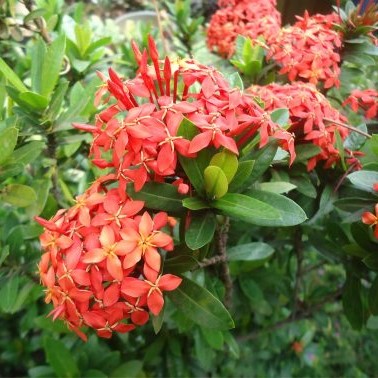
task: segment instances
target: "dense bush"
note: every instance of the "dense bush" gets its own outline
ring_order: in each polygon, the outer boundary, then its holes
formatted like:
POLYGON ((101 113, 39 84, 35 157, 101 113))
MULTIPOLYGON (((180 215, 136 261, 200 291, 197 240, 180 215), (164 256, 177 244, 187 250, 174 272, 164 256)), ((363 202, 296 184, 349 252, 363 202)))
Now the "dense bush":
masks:
POLYGON ((3 205, 0 209, 0 371, 3 376, 59 377, 232 376, 373 376, 377 370, 378 288, 378 221, 377 54, 377 6, 347 3, 330 15, 299 15, 295 24, 283 27, 275 1, 219 1, 219 9, 206 8, 202 18, 199 5, 188 0, 119 3, 64 2, 57 0, 0 2, 0 197, 3 205), (134 9, 148 9, 140 21, 114 21, 112 16, 134 9), (216 11, 206 24, 209 9, 216 11))

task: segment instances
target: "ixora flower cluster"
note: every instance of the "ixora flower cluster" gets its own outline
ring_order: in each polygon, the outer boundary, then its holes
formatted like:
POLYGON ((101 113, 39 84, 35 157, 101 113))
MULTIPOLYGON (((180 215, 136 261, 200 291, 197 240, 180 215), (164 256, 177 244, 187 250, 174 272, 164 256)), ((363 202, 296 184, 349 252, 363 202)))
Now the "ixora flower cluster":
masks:
POLYGON ((177 221, 164 212, 153 212, 145 208, 144 202, 131 199, 127 189, 132 185, 134 191, 141 191, 148 181, 173 183, 180 193, 192 193, 193 189, 178 162, 178 157, 195 158, 197 153, 204 149, 226 149, 237 155, 240 148, 259 135, 261 147, 267 143, 269 136, 274 136, 291 155, 291 161, 295 157, 293 135, 272 122, 268 113, 259 107, 251 97, 242 95, 239 89, 232 89, 218 71, 189 59, 173 61, 168 58, 160 62, 154 41, 149 38, 149 55, 153 65, 148 65, 148 51, 141 52, 134 43, 133 47, 140 69, 135 79, 123 80, 113 69, 109 70, 109 79, 100 74, 104 82, 96 95, 96 104, 105 96, 106 108, 97 115, 95 125, 75 124, 75 128, 93 133, 91 152, 94 165, 107 170, 105 175, 98 178, 86 192, 76 198, 76 204, 68 210, 60 210, 51 220, 36 219, 46 229, 40 239, 44 251, 39 267, 42 284, 46 287, 46 302, 52 302, 54 308, 50 315, 65 321, 69 327, 85 340, 81 326, 93 327, 101 337, 111 337, 113 331, 127 332, 148 321, 149 311, 158 316, 164 304, 163 292, 176 289, 182 280, 177 276, 161 273, 163 255, 175 249, 169 228, 177 221), (197 133, 189 138, 181 128, 184 118, 194 126, 197 133))
POLYGON ((264 37, 268 44, 279 32, 281 25, 281 14, 276 10, 276 0, 253 0, 225 1, 219 0, 219 6, 221 7, 212 17, 207 32, 207 43, 210 49, 216 52, 220 55, 228 58, 233 55, 235 48, 235 40, 239 34, 254 39, 260 36, 264 37))
MULTIPOLYGON (((340 160, 340 151, 335 147, 336 143, 336 130, 343 141, 349 134, 349 130, 341 125, 348 121, 339 111, 332 107, 326 97, 317 90, 314 85, 307 83, 293 82, 295 83, 282 85, 278 84, 272 84, 265 86, 259 86, 255 85, 248 88, 247 92, 261 99, 264 103, 265 110, 269 111, 278 108, 289 108, 289 131, 295 134, 295 144, 311 144, 319 147, 320 152, 308 160, 307 167, 309 171, 315 168, 319 161, 323 161, 325 169, 333 166, 336 162, 340 160)), ((355 169, 360 168, 360 164, 355 157, 356 152, 345 150, 347 163, 351 165, 355 165, 355 169)))
POLYGON ((349 105, 354 112, 357 112, 361 109, 364 114, 366 118, 370 119, 374 118, 378 118, 378 91, 374 89, 359 90, 356 88, 344 102, 343 105, 349 105))
POLYGON ((269 45, 269 50, 267 56, 267 60, 273 60, 281 66, 279 74, 286 74, 290 82, 300 79, 315 85, 321 82, 326 89, 335 86, 339 87, 340 63, 341 58, 339 52, 342 45, 342 34, 332 29, 334 25, 340 22, 339 16, 335 13, 324 15, 318 14, 310 17, 306 11, 303 17, 297 17, 298 21, 293 25, 282 29, 275 39, 269 45))

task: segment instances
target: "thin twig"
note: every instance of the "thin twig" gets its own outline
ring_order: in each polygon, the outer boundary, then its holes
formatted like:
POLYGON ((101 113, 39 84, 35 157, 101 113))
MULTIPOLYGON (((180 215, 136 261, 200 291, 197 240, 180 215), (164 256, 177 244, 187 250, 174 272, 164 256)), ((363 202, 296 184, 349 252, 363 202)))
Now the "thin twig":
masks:
POLYGON ((168 51, 169 51, 166 39, 165 38, 162 23, 160 15, 159 8, 157 2, 157 0, 153 0, 153 2, 156 14, 157 15, 157 19, 159 31, 163 45, 164 52, 167 57, 168 55, 168 51))
POLYGON ((371 135, 350 125, 337 121, 327 118, 323 118, 326 122, 333 123, 337 125, 348 129, 352 131, 360 134, 368 138, 371 138, 371 135))
POLYGON ((233 285, 228 263, 227 262, 227 255, 226 253, 228 236, 229 226, 229 219, 230 218, 226 217, 224 223, 220 227, 218 233, 217 241, 218 247, 218 254, 221 259, 220 264, 221 275, 220 277, 225 287, 225 292, 224 305, 228 308, 230 308, 232 304, 232 299, 233 285))
MULTIPOLYGON (((52 40, 46 28, 45 20, 41 17, 39 17, 33 20, 33 21, 37 28, 39 33, 43 39, 47 44, 50 44, 52 40)), ((28 11, 31 12, 33 11, 33 1, 29 0, 24 0, 24 4, 28 11)), ((25 25, 23 26, 27 28, 25 25)))
POLYGON ((204 259, 200 262, 198 264, 198 268, 203 268, 221 263, 227 261, 227 256, 216 255, 208 259, 204 259))

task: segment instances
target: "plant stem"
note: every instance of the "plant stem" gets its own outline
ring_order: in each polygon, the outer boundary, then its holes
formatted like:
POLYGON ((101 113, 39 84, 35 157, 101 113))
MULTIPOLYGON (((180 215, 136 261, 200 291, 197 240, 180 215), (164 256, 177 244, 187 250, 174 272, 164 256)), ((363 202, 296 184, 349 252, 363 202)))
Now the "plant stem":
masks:
POLYGON ((165 38, 161 19, 158 5, 157 0, 153 0, 153 2, 156 14, 157 15, 157 19, 159 31, 163 45, 164 52, 167 57, 168 55, 168 51, 169 51, 166 39, 165 38))
POLYGON ((352 131, 360 134, 368 138, 371 138, 371 135, 359 129, 344 123, 327 118, 323 118, 326 122, 333 123, 337 125, 348 129, 352 131))
POLYGON ((293 308, 291 316, 294 320, 301 305, 301 301, 299 297, 299 293, 303 274, 303 252, 302 235, 302 231, 300 227, 297 227, 294 233, 294 237, 293 244, 295 254, 297 262, 297 269, 296 273, 294 289, 293 294, 293 308))

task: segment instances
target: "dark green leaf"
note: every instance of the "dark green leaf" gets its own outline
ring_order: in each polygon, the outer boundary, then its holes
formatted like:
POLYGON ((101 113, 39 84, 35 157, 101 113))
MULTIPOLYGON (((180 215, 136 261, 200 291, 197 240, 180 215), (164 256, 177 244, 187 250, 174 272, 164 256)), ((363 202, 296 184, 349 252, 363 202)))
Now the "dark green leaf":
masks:
POLYGON ((208 203, 203 200, 197 197, 191 197, 189 198, 185 198, 183 201, 183 206, 191 210, 198 210, 205 209, 210 207, 208 203))
POLYGON ((216 221, 215 216, 213 212, 208 211, 204 214, 193 214, 191 220, 189 228, 185 231, 185 241, 189 248, 193 250, 198 249, 211 242, 216 228, 216 221))
POLYGON ((127 186, 127 192, 130 197, 135 200, 141 200, 145 202, 145 207, 156 210, 161 210, 169 212, 181 212, 183 209, 182 202, 185 197, 177 192, 177 188, 173 185, 168 184, 164 183, 152 182, 147 182, 140 191, 136 192, 132 183, 127 186))
POLYGON ((211 329, 201 328, 201 331, 204 338, 210 347, 217 350, 223 350, 224 341, 223 334, 221 331, 211 329))
POLYGON ((319 154, 322 150, 320 147, 313 144, 298 144, 300 145, 296 145, 295 149, 296 153, 296 157, 295 162, 301 162, 306 161, 312 157, 313 157, 319 154))
POLYGON ((374 280, 370 288, 369 287, 368 298, 369 308, 372 314, 374 315, 378 315, 378 275, 374 280))
POLYGON ((79 377, 79 370, 75 361, 72 355, 68 349, 60 340, 54 339, 50 337, 45 337, 44 342, 44 348, 46 356, 47 361, 49 362, 55 373, 59 377, 65 377, 69 378, 74 377, 79 377))
POLYGON ((246 195, 229 193, 217 200, 211 202, 213 207, 221 211, 225 215, 231 216, 242 220, 246 222, 258 225, 270 225, 275 223, 282 219, 279 211, 278 211, 272 206, 267 203, 261 201, 246 195))
POLYGON ((260 183, 256 185, 259 190, 266 191, 279 194, 284 193, 286 193, 297 188, 297 187, 289 182, 279 181, 270 181, 272 182, 260 183))
POLYGON ((258 265, 262 265, 270 258, 271 258, 275 250, 268 244, 260 242, 252 242, 252 243, 237 245, 228 249, 227 251, 228 261, 245 261, 254 262, 258 265))
POLYGON ((198 262, 193 255, 181 255, 166 259, 164 262, 164 273, 180 274, 191 270, 197 267, 198 267, 198 262))
POLYGON ((343 292, 342 300, 343 304, 344 312, 349 322, 353 328, 358 330, 362 328, 364 316, 363 315, 363 306, 361 296, 361 284, 360 279, 348 273, 343 292))
POLYGON ((276 214, 278 212, 279 216, 272 220, 268 220, 265 225, 270 226, 293 226, 304 222, 307 218, 306 214, 300 206, 292 200, 282 195, 274 193, 261 191, 257 190, 250 190, 247 194, 257 200, 268 205, 273 205, 276 214))
POLYGON ((229 329, 234 327, 234 323, 230 315, 222 303, 207 290, 183 276, 183 280, 180 286, 176 290, 166 293, 178 309, 186 316, 196 323, 205 328, 224 330, 229 329))
POLYGON ((19 286, 19 276, 15 275, 7 279, 7 280, 0 290, 0 309, 4 312, 8 313, 12 313, 13 312, 13 308, 16 302, 18 294, 19 286))
POLYGON ((133 378, 141 378, 145 377, 145 376, 142 370, 143 366, 143 362, 138 360, 131 360, 125 363, 124 363, 119 366, 110 374, 110 378, 118 378, 122 377, 133 378))
POLYGON ((236 191, 243 186, 243 185, 248 179, 252 172, 255 162, 254 160, 245 160, 247 161, 243 161, 239 162, 238 169, 232 181, 229 185, 229 190, 230 192, 234 192, 236 191))

